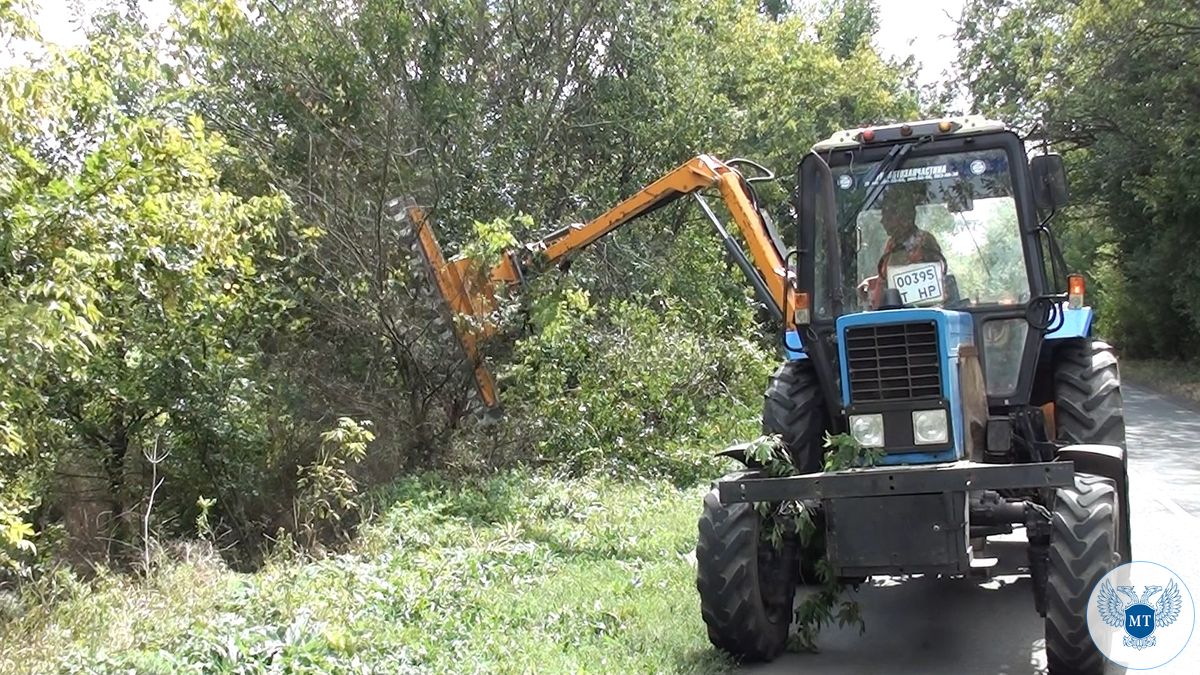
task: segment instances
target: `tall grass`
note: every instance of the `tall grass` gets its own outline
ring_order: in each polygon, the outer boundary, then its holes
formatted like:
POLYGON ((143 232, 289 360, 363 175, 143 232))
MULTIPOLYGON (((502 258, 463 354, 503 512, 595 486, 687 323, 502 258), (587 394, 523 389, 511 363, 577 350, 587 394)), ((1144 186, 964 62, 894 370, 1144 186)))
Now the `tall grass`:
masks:
POLYGON ((693 548, 701 491, 654 480, 618 481, 601 477, 562 479, 544 474, 515 471, 454 485, 432 476, 402 480, 372 498, 377 513, 351 550, 319 560, 280 553, 255 574, 232 573, 211 554, 164 560, 143 580, 113 574, 84 586, 63 575, 49 578, 35 589, 54 597, 34 597, 35 587, 8 608, 13 616, 0 626, 0 671, 16 673, 67 672, 347 672, 720 672, 732 664, 707 644, 687 553, 693 548))

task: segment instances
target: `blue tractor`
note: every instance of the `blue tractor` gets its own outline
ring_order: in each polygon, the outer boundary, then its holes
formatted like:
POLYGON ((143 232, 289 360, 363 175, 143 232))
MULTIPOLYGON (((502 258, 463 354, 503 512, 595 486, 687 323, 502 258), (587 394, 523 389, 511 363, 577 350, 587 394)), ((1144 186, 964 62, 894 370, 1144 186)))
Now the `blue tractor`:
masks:
POLYGON ((747 469, 719 480, 704 501, 697 550, 697 584, 711 643, 745 659, 771 660, 785 648, 797 586, 811 581, 814 563, 824 557, 838 579, 853 582, 881 574, 967 575, 985 538, 1024 528, 1036 608, 1045 618, 1046 650, 1052 674, 1102 672, 1103 662, 1084 621, 1090 592, 1102 575, 1131 557, 1124 422, 1116 356, 1109 346, 1091 338, 1092 309, 1084 305, 1084 278, 1069 274, 1048 223, 1068 199, 1062 158, 1044 152, 1029 159, 1023 140, 999 123, 969 116, 842 131, 815 145, 799 164, 789 214, 796 225, 789 243, 758 199, 753 183, 776 178, 751 160, 696 156, 587 223, 571 224, 503 252, 498 261, 443 257, 425 210, 407 199, 389 203, 389 212, 413 254, 412 287, 435 304, 429 331, 458 346, 446 372, 460 374, 468 394, 455 409, 477 406, 489 417, 499 412, 498 393, 481 346, 493 333, 498 289, 519 290, 534 274, 567 267, 576 254, 613 231, 682 198, 693 197, 712 224, 731 261, 741 269, 772 321, 780 325, 787 359, 772 376, 764 397, 763 430, 778 436, 794 475, 774 478, 736 447, 726 453, 742 459, 747 469), (766 543, 757 503, 806 511, 820 527, 816 545, 766 543), (823 472, 826 434, 851 436, 857 444, 883 453, 877 465, 823 472), (721 198, 741 239, 733 236, 705 196, 721 198))
POLYGON ((1068 273, 1048 223, 1068 199, 1062 158, 1045 152, 1028 159, 1024 141, 999 123, 973 116, 842 131, 815 145, 799 164, 791 209, 798 224, 791 270, 798 293, 784 361, 771 378, 763 402, 763 430, 780 438, 796 475, 773 478, 738 446, 727 451, 748 466, 719 480, 704 501, 697 551, 697 585, 711 643, 746 660, 771 660, 785 649, 797 588, 813 582, 813 563, 823 557, 839 579, 852 584, 877 575, 967 576, 985 538, 1024 528, 1036 610, 1044 617, 1047 658, 1052 675, 1103 672, 1104 659, 1090 637, 1085 618, 1090 592, 1105 574, 1131 556, 1124 418, 1116 355, 1110 346, 1091 337, 1092 309, 1083 303, 1083 278, 1068 273), (806 547, 796 540, 775 544, 764 541, 759 503, 808 511, 819 532, 806 547), (874 466, 822 472, 825 435, 849 434, 859 445, 883 451, 874 466))

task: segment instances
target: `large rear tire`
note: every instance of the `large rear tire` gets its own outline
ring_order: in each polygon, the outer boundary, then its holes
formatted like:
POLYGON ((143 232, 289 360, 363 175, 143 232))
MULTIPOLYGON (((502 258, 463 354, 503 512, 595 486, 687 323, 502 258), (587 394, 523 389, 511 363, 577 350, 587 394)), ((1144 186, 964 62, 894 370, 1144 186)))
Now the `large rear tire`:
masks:
MULTIPOLYGON (((809 360, 795 360, 782 363, 770 378, 764 397, 763 416, 763 433, 780 435, 794 465, 800 474, 821 471, 824 448, 823 439, 827 426, 826 408, 815 370, 809 360)), ((818 536, 798 553, 801 560, 799 583, 803 586, 815 586, 821 583, 814 564, 823 554, 823 537, 818 536)))
POLYGON ((771 661, 786 648, 792 616, 798 566, 793 542, 787 542, 779 550, 761 537, 762 517, 750 503, 721 505, 715 488, 704 497, 697 548, 697 587, 700 596, 702 617, 707 627, 710 642, 718 648, 747 661, 771 661))
POLYGON ((1052 511, 1048 574, 1046 590, 1045 642, 1050 675, 1103 675, 1105 658, 1091 638, 1086 621, 1087 607, 1092 591, 1104 576, 1115 567, 1119 510, 1117 490, 1110 479, 1086 474, 1076 474, 1074 486, 1057 489, 1052 511))
MULTIPOLYGON (((1102 341, 1079 341, 1063 345, 1055 353, 1055 419, 1057 440, 1069 444, 1088 444, 1111 445, 1126 449, 1126 432, 1118 363, 1114 348, 1102 341)), ((1132 560, 1127 467, 1120 476, 1110 476, 1116 485, 1120 502, 1119 541, 1118 550, 1124 563, 1132 560)))
POLYGON ((812 473, 821 469, 823 435, 826 429, 826 412, 822 394, 814 369, 807 360, 795 360, 782 363, 771 377, 764 395, 763 418, 763 433, 780 435, 799 473, 812 473))

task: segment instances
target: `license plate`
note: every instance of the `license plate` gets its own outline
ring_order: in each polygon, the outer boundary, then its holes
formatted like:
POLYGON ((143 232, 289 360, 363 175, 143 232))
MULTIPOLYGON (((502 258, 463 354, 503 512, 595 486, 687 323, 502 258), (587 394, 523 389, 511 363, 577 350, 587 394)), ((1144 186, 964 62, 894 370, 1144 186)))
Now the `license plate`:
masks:
POLYGON ((903 304, 916 306, 937 304, 944 301, 944 293, 942 267, 940 262, 933 262, 888 267, 888 287, 897 289, 900 293, 903 304))

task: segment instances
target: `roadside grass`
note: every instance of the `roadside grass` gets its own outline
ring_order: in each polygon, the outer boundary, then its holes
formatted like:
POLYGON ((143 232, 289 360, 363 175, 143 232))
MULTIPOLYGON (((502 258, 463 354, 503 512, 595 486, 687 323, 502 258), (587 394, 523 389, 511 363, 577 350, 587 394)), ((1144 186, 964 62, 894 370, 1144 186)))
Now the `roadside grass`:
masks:
POLYGON ((61 574, 37 587, 45 597, 26 597, 0 627, 0 672, 134 672, 311 673, 722 672, 734 665, 707 643, 687 553, 693 549, 702 488, 679 488, 660 480, 619 480, 599 476, 565 479, 520 469, 466 482, 448 482, 433 476, 404 479, 372 497, 373 517, 350 550, 318 561, 279 554, 253 575, 231 572, 211 553, 163 563, 144 579, 109 574, 85 585, 61 574))
POLYGON ((1120 363, 1121 372, 1127 381, 1180 397, 1193 403, 1200 404, 1200 361, 1149 360, 1122 359, 1120 363))

